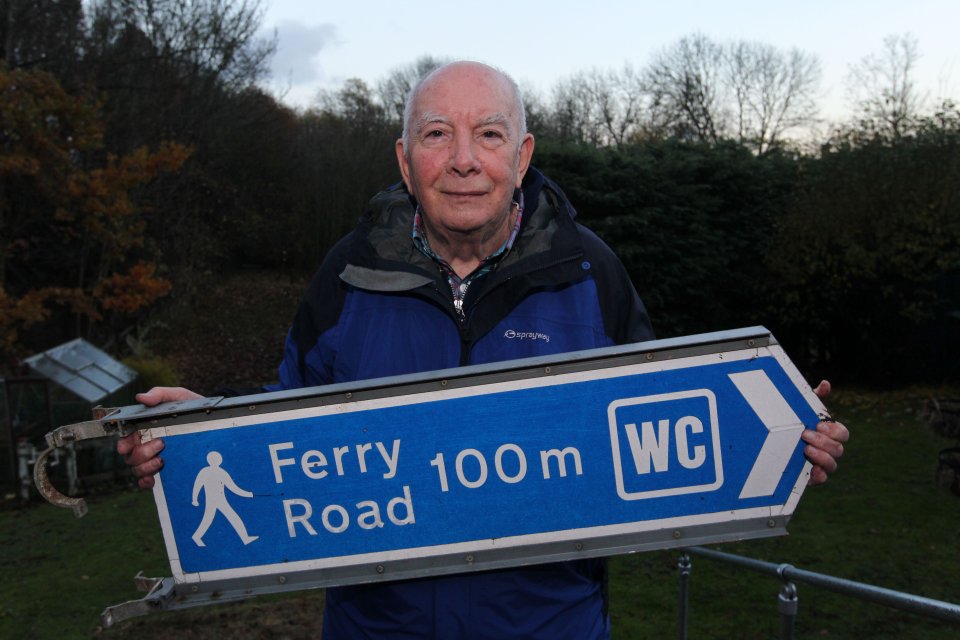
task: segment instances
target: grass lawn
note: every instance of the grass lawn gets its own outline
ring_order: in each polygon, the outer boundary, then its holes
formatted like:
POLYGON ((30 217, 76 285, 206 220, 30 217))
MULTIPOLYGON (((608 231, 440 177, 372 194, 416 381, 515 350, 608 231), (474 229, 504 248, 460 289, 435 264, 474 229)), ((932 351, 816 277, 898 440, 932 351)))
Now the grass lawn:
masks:
MULTIPOLYGON (((960 604, 960 498, 933 482, 937 450, 955 444, 934 435, 916 415, 929 394, 923 392, 865 393, 836 392, 827 405, 854 433, 838 472, 826 486, 807 490, 790 525, 788 537, 717 546, 722 550, 960 604)), ((105 606, 137 598, 131 578, 138 570, 149 576, 169 575, 152 497, 146 492, 122 490, 89 498, 90 514, 77 521, 70 512, 44 504, 0 511, 0 638, 105 638, 111 640, 165 638, 318 638, 322 593, 308 592, 141 618, 99 630, 99 614, 105 606)), ((689 637, 735 639, 776 638, 778 580, 694 556, 690 596, 689 637)), ((615 639, 676 637, 677 599, 676 550, 620 557, 611 561, 611 611, 615 639)), ((960 625, 948 625, 798 584, 800 607, 797 623, 797 638, 960 638, 960 625)))

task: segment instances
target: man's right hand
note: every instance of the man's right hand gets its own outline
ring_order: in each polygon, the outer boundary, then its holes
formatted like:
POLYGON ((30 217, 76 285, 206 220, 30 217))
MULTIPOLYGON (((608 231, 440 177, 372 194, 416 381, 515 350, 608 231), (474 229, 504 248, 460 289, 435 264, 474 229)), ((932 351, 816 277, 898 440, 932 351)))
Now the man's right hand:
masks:
MULTIPOLYGON (((149 489, 153 487, 155 482, 154 477, 163 467, 163 460, 159 455, 164 447, 163 439, 156 439, 142 444, 139 431, 136 431, 130 435, 119 439, 117 445, 117 452, 124 456, 127 464, 131 467, 134 474, 138 479, 138 486, 144 489, 149 489)), ((151 407, 161 403, 201 398, 199 394, 181 387, 154 387, 147 392, 136 395, 136 400, 146 406, 151 407)))

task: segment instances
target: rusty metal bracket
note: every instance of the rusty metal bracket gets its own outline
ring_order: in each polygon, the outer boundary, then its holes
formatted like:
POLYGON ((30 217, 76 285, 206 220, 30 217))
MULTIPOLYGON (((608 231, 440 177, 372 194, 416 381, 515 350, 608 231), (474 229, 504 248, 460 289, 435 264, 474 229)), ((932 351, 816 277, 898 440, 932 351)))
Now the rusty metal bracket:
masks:
POLYGON ((56 447, 51 447, 42 452, 35 461, 33 472, 35 485, 40 494, 50 503, 60 507, 72 509, 77 518, 83 517, 87 513, 88 509, 84 499, 66 496, 54 487, 48 476, 46 461, 48 456, 54 451, 56 447))
POLYGON ((47 470, 47 458, 55 449, 78 441, 106 437, 123 431, 122 426, 110 417, 120 410, 97 407, 93 410, 94 420, 62 426, 45 435, 48 448, 35 460, 33 472, 35 486, 40 494, 50 503, 60 507, 72 509, 77 518, 83 517, 88 510, 85 500, 64 495, 51 483, 47 470))
POLYGON ((113 423, 103 419, 99 419, 61 426, 45 436, 47 444, 51 448, 62 447, 68 443, 110 436, 117 432, 119 428, 113 427, 113 423))

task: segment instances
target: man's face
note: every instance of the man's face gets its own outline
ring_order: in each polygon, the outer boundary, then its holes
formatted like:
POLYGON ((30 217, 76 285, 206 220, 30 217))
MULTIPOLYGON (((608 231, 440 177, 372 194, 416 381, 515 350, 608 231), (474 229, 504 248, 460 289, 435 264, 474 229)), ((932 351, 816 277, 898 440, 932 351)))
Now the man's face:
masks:
POLYGON ((409 131, 409 149, 404 149, 403 140, 397 140, 396 151, 404 181, 420 204, 429 231, 441 234, 453 242, 463 238, 482 239, 496 235, 505 224, 510 211, 514 189, 519 187, 529 164, 534 144, 530 133, 520 137, 516 99, 506 81, 492 70, 481 65, 465 63, 452 65, 439 72, 423 86, 415 101, 409 131))

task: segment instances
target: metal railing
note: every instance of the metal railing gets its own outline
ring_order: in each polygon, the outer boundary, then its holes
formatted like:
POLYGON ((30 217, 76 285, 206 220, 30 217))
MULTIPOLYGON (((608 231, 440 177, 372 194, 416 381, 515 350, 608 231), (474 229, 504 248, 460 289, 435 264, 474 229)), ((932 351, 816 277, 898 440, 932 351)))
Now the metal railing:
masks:
POLYGON ((960 624, 960 605, 937 600, 797 568, 789 564, 776 564, 700 547, 691 547, 682 550, 678 565, 679 580, 680 578, 678 636, 682 640, 687 639, 687 620, 690 576, 692 568, 690 554, 704 557, 779 578, 781 583, 778 599, 778 609, 780 616, 780 640, 792 640, 794 636, 794 624, 798 609, 799 600, 795 582, 813 585, 843 595, 951 623, 960 624))

